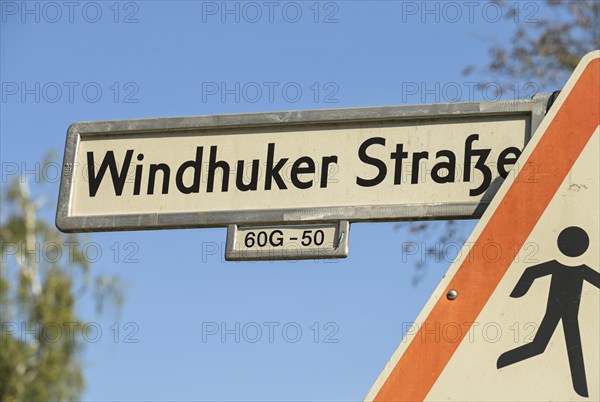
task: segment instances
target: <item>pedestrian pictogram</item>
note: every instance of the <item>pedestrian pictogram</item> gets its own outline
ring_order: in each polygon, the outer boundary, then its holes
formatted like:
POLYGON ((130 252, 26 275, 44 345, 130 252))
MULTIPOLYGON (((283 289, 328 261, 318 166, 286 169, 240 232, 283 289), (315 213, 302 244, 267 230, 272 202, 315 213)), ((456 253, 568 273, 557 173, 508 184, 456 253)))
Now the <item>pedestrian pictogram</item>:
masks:
MULTIPOLYGON (((584 264, 575 266, 564 265, 556 260, 552 260, 526 269, 512 292, 510 296, 516 298, 524 296, 536 279, 549 275, 551 280, 546 312, 532 342, 502 354, 497 361, 497 367, 501 368, 521 361, 543 353, 559 323, 562 320, 574 390, 581 396, 588 397, 588 391, 578 318, 581 296, 584 280, 600 288, 600 273, 584 264)), ((580 257, 589 247, 589 238, 586 232, 582 228, 574 226, 565 229, 561 232, 557 240, 559 249, 566 257, 580 257)))
POLYGON ((375 382, 365 399, 379 401, 411 401, 436 400, 467 401, 600 400, 600 232, 600 51, 594 51, 582 59, 510 173, 501 186, 457 258, 415 322, 405 328, 405 337, 375 382))

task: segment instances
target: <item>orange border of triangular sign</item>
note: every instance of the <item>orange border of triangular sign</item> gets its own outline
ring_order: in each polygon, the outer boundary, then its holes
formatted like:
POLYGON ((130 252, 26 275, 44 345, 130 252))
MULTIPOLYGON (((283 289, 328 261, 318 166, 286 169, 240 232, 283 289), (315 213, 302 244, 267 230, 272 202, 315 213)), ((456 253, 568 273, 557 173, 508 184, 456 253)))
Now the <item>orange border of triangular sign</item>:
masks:
MULTIPOLYGON (((496 243, 501 250, 510 250, 516 244, 523 245, 600 123, 600 51, 594 51, 585 56, 575 70, 549 112, 520 157, 520 169, 516 175, 510 175, 504 182, 474 230, 468 242, 479 244, 496 243)), ((468 253, 453 264, 445 278, 435 292, 416 322, 423 322, 419 330, 402 342, 372 387, 365 399, 369 401, 423 401, 441 374, 468 331, 462 331, 462 338, 447 340, 425 336, 420 332, 450 323, 473 323, 511 264, 514 253, 504 253, 495 262, 483 257, 481 247, 472 247, 468 253), (457 289, 461 296, 451 301, 446 298, 446 293, 451 289, 457 289)))

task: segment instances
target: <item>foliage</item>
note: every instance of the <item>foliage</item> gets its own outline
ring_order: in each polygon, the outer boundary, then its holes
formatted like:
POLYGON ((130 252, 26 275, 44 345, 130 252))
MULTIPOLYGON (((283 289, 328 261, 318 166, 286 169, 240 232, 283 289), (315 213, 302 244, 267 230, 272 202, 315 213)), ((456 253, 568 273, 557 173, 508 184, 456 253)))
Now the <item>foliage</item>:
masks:
MULTIPOLYGON (((575 1, 553 0, 545 0, 540 6, 540 11, 530 20, 519 23, 507 46, 495 44, 489 48, 490 59, 485 69, 495 77, 507 79, 524 79, 536 81, 539 87, 547 91, 561 87, 583 56, 589 52, 600 48, 600 2, 596 0, 579 0, 575 1)), ((494 0, 503 10, 503 14, 507 20, 515 20, 515 15, 519 10, 512 1, 494 0)), ((474 72, 473 66, 466 68, 465 73, 474 72)))
POLYGON ((92 274, 90 264, 80 247, 68 246, 75 244, 83 244, 83 236, 59 233, 44 217, 44 209, 54 210, 47 201, 47 194, 43 193, 36 197, 32 196, 28 181, 24 178, 17 178, 3 189, 0 228, 0 244, 2 263, 0 271, 0 309, 2 324, 2 337, 0 345, 0 401, 25 400, 74 400, 80 398, 84 385, 81 358, 84 324, 76 314, 76 306, 78 299, 92 293, 100 296, 104 299, 109 296, 118 303, 122 301, 123 294, 117 278, 92 274))
MULTIPOLYGON (((508 46, 493 43, 488 50, 490 58, 484 69, 498 83, 505 82, 504 88, 511 87, 511 79, 535 81, 540 89, 553 90, 561 87, 584 55, 593 50, 600 49, 600 0, 579 0, 575 1, 547 0, 537 4, 539 11, 534 17, 523 22, 523 17, 515 14, 523 10, 514 1, 494 0, 502 9, 502 15, 508 20, 521 22, 508 42, 508 46)), ((447 221, 443 222, 420 222, 397 225, 401 229, 406 228, 408 237, 427 246, 421 255, 426 256, 416 262, 412 282, 415 287, 426 274, 427 261, 447 261, 449 257, 442 252, 450 241, 461 245, 465 239, 461 238, 458 221, 447 221)), ((470 66, 463 71, 468 75, 477 71, 476 67, 470 66)), ((482 87, 486 86, 486 82, 479 82, 482 87)))

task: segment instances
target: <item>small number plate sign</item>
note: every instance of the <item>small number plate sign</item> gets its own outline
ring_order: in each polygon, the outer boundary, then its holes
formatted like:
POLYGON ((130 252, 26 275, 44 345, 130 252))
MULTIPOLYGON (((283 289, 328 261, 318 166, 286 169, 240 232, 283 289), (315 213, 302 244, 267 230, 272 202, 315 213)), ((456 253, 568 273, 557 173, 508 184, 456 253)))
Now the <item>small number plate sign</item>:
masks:
POLYGON ((241 227, 237 225, 228 225, 228 231, 225 258, 229 261, 264 260, 309 259, 346 258, 348 254, 349 221, 340 221, 342 222, 304 225, 268 226, 253 226, 241 227))

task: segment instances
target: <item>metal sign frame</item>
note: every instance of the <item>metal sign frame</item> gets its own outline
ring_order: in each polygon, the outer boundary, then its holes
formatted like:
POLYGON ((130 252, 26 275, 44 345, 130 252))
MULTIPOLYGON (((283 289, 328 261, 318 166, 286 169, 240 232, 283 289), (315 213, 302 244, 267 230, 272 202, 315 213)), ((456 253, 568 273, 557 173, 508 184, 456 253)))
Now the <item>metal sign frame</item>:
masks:
POLYGON ((236 128, 274 128, 332 124, 434 120, 438 119, 474 117, 527 116, 528 126, 525 142, 529 140, 544 117, 549 94, 541 94, 525 100, 455 103, 299 111, 163 118, 114 121, 80 122, 70 125, 67 134, 56 219, 56 225, 62 232, 76 232, 225 227, 232 224, 247 226, 319 223, 336 222, 347 220, 351 222, 368 221, 391 221, 424 219, 479 218, 489 202, 454 203, 450 204, 437 201, 424 204, 402 204, 387 206, 351 206, 281 209, 182 213, 156 213, 88 216, 70 216, 73 188, 73 171, 77 150, 81 139, 96 136, 118 136, 162 132, 177 134, 194 131, 214 130, 236 128))
POLYGON ((348 221, 341 221, 336 223, 313 224, 309 225, 261 226, 249 226, 229 225, 228 229, 225 254, 226 261, 249 261, 272 260, 326 259, 345 258, 348 256, 349 248, 349 235, 350 225, 348 221), (302 250, 297 247, 291 249, 281 248, 272 248, 261 252, 261 250, 240 250, 235 246, 242 240, 238 237, 241 228, 246 230, 251 229, 276 229, 283 230, 291 228, 298 229, 302 228, 309 229, 316 229, 323 226, 335 226, 334 240, 333 244, 325 244, 323 248, 319 250, 311 249, 302 250))

